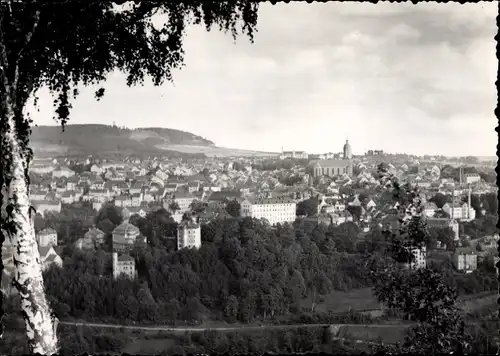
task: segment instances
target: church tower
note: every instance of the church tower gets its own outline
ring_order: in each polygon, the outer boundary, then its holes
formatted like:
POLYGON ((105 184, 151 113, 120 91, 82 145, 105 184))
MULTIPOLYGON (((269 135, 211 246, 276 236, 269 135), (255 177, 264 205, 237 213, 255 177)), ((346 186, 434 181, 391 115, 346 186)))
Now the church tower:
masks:
POLYGON ((343 148, 343 159, 352 159, 352 152, 351 147, 347 139, 346 142, 343 148))

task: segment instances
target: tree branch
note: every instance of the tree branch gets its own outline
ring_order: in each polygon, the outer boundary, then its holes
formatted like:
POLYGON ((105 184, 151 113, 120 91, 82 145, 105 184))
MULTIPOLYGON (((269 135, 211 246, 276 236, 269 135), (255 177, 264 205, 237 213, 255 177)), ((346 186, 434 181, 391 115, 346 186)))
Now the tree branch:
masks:
POLYGON ((7 50, 5 46, 5 39, 1 24, 4 20, 4 11, 3 5, 0 11, 0 68, 3 78, 3 83, 5 91, 5 93, 9 93, 10 89, 7 73, 8 67, 8 63, 7 50))
POLYGON ((40 9, 37 9, 34 16, 34 20, 32 28, 26 35, 26 39, 24 45, 19 52, 15 64, 15 68, 14 77, 13 81, 12 88, 15 94, 17 91, 17 89, 19 77, 19 64, 22 59, 23 55, 23 53, 30 43, 34 33, 38 25, 40 18, 40 9))

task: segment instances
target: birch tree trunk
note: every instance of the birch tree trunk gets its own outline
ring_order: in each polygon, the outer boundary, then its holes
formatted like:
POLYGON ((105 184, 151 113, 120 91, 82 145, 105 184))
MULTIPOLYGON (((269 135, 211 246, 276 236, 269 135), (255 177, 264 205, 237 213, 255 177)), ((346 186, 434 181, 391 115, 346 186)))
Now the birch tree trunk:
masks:
POLYGON ((2 177, 2 204, 1 215, 3 236, 9 239, 14 249, 13 257, 15 268, 13 283, 20 295, 22 312, 25 322, 26 330, 30 351, 46 355, 58 353, 58 345, 55 327, 55 319, 52 315, 45 293, 40 256, 34 230, 33 222, 31 218, 29 194, 25 173, 28 162, 26 157, 20 146, 15 127, 14 113, 12 105, 8 99, 4 101, 6 117, 2 117, 5 132, 2 141, 2 152, 9 155, 10 166, 2 168, 7 171, 2 177))

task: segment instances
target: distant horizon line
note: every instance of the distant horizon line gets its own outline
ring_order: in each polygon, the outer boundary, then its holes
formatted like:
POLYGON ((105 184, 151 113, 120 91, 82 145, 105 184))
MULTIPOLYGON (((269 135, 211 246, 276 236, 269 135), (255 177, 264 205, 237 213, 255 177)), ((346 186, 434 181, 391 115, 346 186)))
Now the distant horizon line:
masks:
MULTIPOLYGON (((332 152, 332 151, 316 153, 310 153, 306 150, 292 150, 276 151, 252 149, 229 147, 217 145, 215 142, 201 135, 193 133, 184 129, 178 129, 160 126, 152 126, 136 127, 132 128, 113 124, 91 123, 66 123, 64 127, 71 126, 75 126, 94 125, 122 128, 130 130, 149 128, 158 128, 174 130, 186 132, 201 137, 206 140, 213 142, 215 147, 229 149, 258 152, 263 153, 280 155, 283 152, 304 152, 310 155, 320 155, 328 153, 332 153, 337 154, 342 152, 332 152)), ((426 156, 434 157, 438 156, 442 156, 446 158, 459 158, 472 157, 493 160, 498 156, 494 155, 471 155, 451 156, 440 154, 419 154, 407 153, 389 152, 382 149, 368 149, 375 151, 383 151, 383 154, 392 155, 405 155, 421 157, 426 156)), ((35 127, 61 127, 61 124, 55 123, 53 124, 34 124, 35 127)), ((353 153, 353 156, 364 156, 366 153, 358 154, 353 153)))

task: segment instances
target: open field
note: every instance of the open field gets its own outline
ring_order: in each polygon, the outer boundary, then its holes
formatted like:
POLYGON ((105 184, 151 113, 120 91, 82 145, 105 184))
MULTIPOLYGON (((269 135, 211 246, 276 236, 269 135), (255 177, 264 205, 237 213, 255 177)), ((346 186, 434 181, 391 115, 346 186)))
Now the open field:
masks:
POLYGON ((197 154, 202 153, 209 157, 217 156, 218 157, 241 156, 251 156, 268 157, 277 156, 279 153, 274 153, 254 151, 239 149, 228 148, 212 146, 181 145, 177 144, 163 144, 159 145, 156 145, 157 148, 165 150, 187 153, 197 154))
MULTIPOLYGON (((353 311, 358 311, 379 309, 380 305, 372 293, 371 288, 364 288, 362 289, 358 289, 347 292, 335 291, 324 297, 324 302, 318 302, 317 300, 315 310, 319 312, 346 312, 350 309, 353 311)), ((305 308, 311 308, 311 298, 309 297, 301 302, 301 306, 305 308)))

